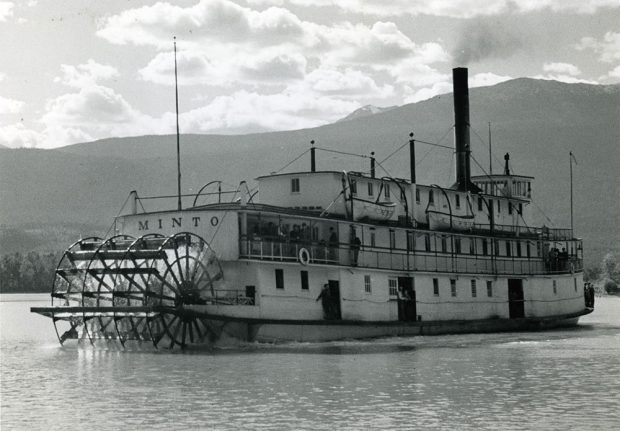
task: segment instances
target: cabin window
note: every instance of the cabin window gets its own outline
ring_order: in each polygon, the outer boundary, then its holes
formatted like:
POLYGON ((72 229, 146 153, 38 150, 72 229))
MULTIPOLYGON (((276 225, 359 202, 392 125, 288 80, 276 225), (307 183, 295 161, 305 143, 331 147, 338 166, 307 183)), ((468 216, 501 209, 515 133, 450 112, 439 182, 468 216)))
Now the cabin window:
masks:
POLYGON ((478 199, 478 211, 482 211, 483 209, 483 198, 479 196, 478 199))
POLYGON ((486 239, 482 239, 482 252, 484 256, 488 255, 488 244, 486 239))
POLYGON ((433 278, 433 292, 434 296, 439 296, 439 285, 438 280, 437 278, 433 278))
POLYGON ((506 255, 507 257, 511 257, 512 253, 511 252, 511 243, 510 241, 506 241, 505 243, 506 247, 506 255))
POLYGON ((497 209, 498 215, 501 211, 501 202, 499 199, 497 202, 497 209))
POLYGON ((574 284, 574 289, 576 293, 578 289, 577 284, 577 279, 575 278, 573 278, 574 284))
POLYGON ((389 296, 393 297, 397 297, 397 279, 392 277, 391 276, 388 280, 389 292, 389 296))
POLYGON ((428 201, 429 205, 434 205, 434 192, 433 190, 429 190, 428 201))
POLYGON ((375 247, 376 245, 376 235, 374 230, 371 230, 370 233, 370 245, 371 247, 375 247))
POLYGON ((511 202, 508 202, 508 213, 511 215, 513 213, 513 209, 512 204, 511 202))
POLYGON ((500 255, 499 242, 499 240, 495 240, 494 244, 495 250, 495 255, 498 256, 500 255))
POLYGON ((461 238, 458 238, 458 237, 454 239, 455 253, 461 253, 461 238))
POLYGON ((521 216, 523 214, 523 210, 522 203, 519 203, 518 206, 518 212, 521 216))
POLYGON ((350 189, 352 194, 356 194, 357 192, 357 183, 356 179, 350 179, 350 189))
POLYGON ((372 182, 369 182, 368 185, 368 196, 373 196, 374 192, 374 190, 373 186, 374 186, 372 182))
POLYGON ((420 203, 421 200, 420 195, 420 190, 416 188, 415 197, 416 195, 416 203, 420 203))
POLYGON ((450 279, 451 291, 451 295, 452 297, 456 297, 457 296, 456 285, 456 280, 454 279, 450 279))
POLYGON ((389 237, 390 247, 391 249, 395 249, 396 248, 395 239, 395 231, 392 229, 390 229, 389 232, 389 237))
POLYGON ((554 295, 557 295, 557 281, 555 280, 553 280, 553 291, 554 295))
POLYGON ((516 247, 517 257, 522 257, 522 255, 521 242, 517 241, 519 242, 516 242, 516 247))
POLYGON ((364 278, 364 284, 365 292, 367 293, 371 293, 371 279, 370 275, 365 275, 364 278))
POLYGON ((425 247, 425 251, 430 252, 431 250, 431 243, 429 234, 425 234, 424 237, 425 247))
POLYGON ((475 239, 473 238, 469 238, 469 253, 472 255, 476 254, 475 253, 475 239))
POLYGON ((389 198, 390 198, 390 186, 389 184, 385 184, 384 187, 384 195, 386 199, 389 198))
POLYGON ((493 295, 493 282, 489 280, 489 281, 486 282, 487 288, 487 295, 488 297, 492 297, 493 295))
POLYGON ((530 244, 528 241, 526 244, 526 255, 529 259, 531 257, 531 253, 530 244))
POLYGON ((284 289, 284 283, 283 270, 281 269, 275 269, 276 289, 284 289))
POLYGON ((291 192, 294 193, 299 193, 300 191, 300 179, 298 178, 292 178, 291 181, 291 192))
POLYGON ((447 240, 445 236, 441 236, 441 251, 444 253, 448 252, 447 251, 447 240))
POLYGON ((304 290, 309 290, 309 284, 308 275, 308 271, 306 271, 302 270, 301 272, 300 270, 301 284, 301 289, 304 290))
POLYGON ((455 202, 456 208, 460 208, 460 195, 456 194, 455 197, 455 202))
POLYGON ((476 280, 471 280, 471 292, 472 298, 473 298, 477 297, 477 285, 476 280))
POLYGON ((407 251, 413 251, 414 249, 414 237, 413 232, 409 232, 411 231, 407 232, 406 241, 407 239, 407 251))

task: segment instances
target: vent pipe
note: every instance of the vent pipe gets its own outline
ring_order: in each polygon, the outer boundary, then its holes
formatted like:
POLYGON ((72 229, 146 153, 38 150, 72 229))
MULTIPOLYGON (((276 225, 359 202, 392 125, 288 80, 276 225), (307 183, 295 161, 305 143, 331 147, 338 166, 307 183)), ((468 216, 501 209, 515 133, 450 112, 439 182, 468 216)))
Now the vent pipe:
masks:
POLYGON ((313 139, 311 142, 311 172, 316 172, 316 163, 315 152, 316 150, 314 146, 315 142, 313 139))
POLYGON ((370 172, 371 178, 375 178, 376 172, 375 163, 376 165, 375 155, 375 151, 371 152, 370 163, 371 161, 370 172))
POLYGON ((472 189, 470 182, 471 175, 470 164, 470 132, 468 85, 468 68, 453 68, 453 91, 454 103, 455 125, 456 166, 456 188, 460 191, 467 191, 472 189))
POLYGON ((409 134, 410 140, 409 139, 410 159, 410 170, 411 182, 412 184, 416 183, 415 159, 415 140, 413 139, 414 135, 413 131, 409 134))

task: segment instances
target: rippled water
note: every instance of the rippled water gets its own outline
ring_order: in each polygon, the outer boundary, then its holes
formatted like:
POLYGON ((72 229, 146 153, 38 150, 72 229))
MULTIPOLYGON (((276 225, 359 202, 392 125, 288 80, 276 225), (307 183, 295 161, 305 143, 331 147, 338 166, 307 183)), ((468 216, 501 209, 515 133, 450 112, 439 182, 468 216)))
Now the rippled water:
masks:
POLYGON ((47 296, 2 295, 0 304, 1 430, 26 429, 224 429, 327 429, 527 429, 560 430, 620 429, 620 298, 597 298, 596 312, 583 318, 578 328, 560 331, 397 338, 350 342, 273 345, 252 344, 229 349, 186 353, 59 348, 50 320, 28 312, 30 306, 46 304, 47 296))

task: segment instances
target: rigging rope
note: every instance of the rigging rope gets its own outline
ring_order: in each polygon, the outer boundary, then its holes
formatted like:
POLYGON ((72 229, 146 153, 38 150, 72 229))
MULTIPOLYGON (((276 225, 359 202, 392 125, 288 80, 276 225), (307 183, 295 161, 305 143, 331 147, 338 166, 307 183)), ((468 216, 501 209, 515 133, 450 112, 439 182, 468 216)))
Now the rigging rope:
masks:
POLYGON ((311 150, 309 149, 302 153, 297 157, 288 163, 283 167, 275 172, 276 173, 278 173, 282 171, 306 154, 311 150))
MULTIPOLYGON (((450 146, 440 145, 440 142, 442 142, 448 134, 454 127, 455 126, 451 126, 444 134, 437 143, 433 143, 417 139, 414 138, 415 142, 418 142, 426 144, 432 146, 444 148, 454 150, 454 148, 450 146)), ((409 144, 409 142, 406 142, 406 143, 397 148, 396 150, 391 153, 380 162, 383 163, 403 148, 409 144)))
POLYGON ((346 152, 337 150, 328 149, 319 147, 314 147, 317 149, 327 152, 335 153, 339 154, 346 155, 354 156, 362 158, 370 158, 370 156, 353 153, 346 152))

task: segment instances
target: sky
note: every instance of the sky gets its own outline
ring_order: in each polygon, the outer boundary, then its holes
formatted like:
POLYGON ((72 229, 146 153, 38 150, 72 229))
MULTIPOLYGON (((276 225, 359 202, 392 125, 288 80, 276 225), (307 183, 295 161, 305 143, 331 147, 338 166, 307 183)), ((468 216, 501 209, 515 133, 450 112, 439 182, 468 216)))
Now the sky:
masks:
POLYGON ((451 91, 451 68, 458 66, 469 67, 470 87, 492 85, 512 78, 525 77, 602 85, 620 83, 620 0, 323 0, 203 0, 159 1, 120 0, 90 1, 42 0, 0 1, 0 146, 50 148, 111 137, 175 133, 174 36, 177 42, 180 123, 181 133, 241 133, 308 128, 331 123, 366 105, 390 106, 416 102, 451 91))

